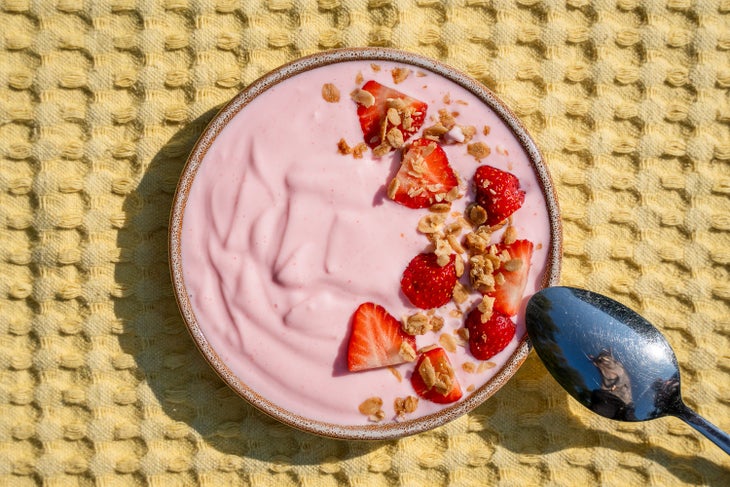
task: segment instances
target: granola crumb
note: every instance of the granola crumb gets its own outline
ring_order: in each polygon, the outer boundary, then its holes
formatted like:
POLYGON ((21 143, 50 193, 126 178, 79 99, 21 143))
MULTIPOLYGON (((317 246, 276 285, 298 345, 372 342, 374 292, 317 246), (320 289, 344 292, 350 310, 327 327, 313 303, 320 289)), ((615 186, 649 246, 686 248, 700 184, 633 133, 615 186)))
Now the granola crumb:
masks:
POLYGON ((459 256, 456 256, 454 264, 457 278, 461 278, 464 272, 465 268, 463 259, 459 256))
POLYGON ((433 366, 429 358, 425 357, 422 361, 418 368, 418 372, 420 376, 423 380, 427 388, 430 389, 435 385, 437 380, 435 368, 433 366))
POLYGON ((352 154, 355 159, 361 159, 366 151, 367 151, 368 147, 364 142, 360 142, 353 148, 352 149, 352 154))
POLYGON ((352 100, 358 104, 363 106, 367 108, 373 106, 375 102, 374 96, 369 92, 365 90, 361 89, 354 89, 350 95, 352 100))
POLYGON ((378 412, 382 412, 382 408, 383 402, 381 398, 376 396, 373 396, 363 401, 358 407, 359 412, 364 415, 369 416, 378 414, 378 412))
POLYGON ((447 131, 452 129, 456 124, 454 116, 445 109, 440 109, 438 113, 439 115, 439 121, 441 125, 445 127, 447 131))
POLYGON ((470 384, 466 389, 467 392, 473 392, 475 390, 475 386, 472 384, 470 384))
POLYGON ((459 241, 457 237, 457 234, 452 233, 448 233, 447 235, 447 239, 452 249, 458 254, 462 254, 466 251, 465 250, 459 241))
POLYGON ((444 333, 439 336, 439 344, 446 350, 450 352, 456 352, 457 345, 454 336, 450 334, 444 333))
POLYGON ((467 143, 470 142, 476 133, 476 127, 470 125, 466 126, 460 126, 462 125, 458 126, 462 133, 464 138, 463 143, 467 143))
POLYGON ((394 148, 398 149, 404 147, 404 138, 402 133, 397 127, 393 127, 386 135, 386 139, 389 145, 394 148))
POLYGON ((504 263, 503 267, 506 271, 510 272, 514 272, 520 269, 523 265, 523 260, 520 258, 516 258, 508 260, 504 263))
POLYGON ((479 162, 483 159, 490 155, 491 149, 487 145, 480 141, 467 145, 467 152, 471 155, 479 162))
POLYGON ((321 93, 324 100, 330 103, 336 103, 340 101, 340 92, 338 88, 334 84, 330 83, 325 83, 322 87, 321 93))
POLYGON ((451 103, 451 98, 450 93, 446 93, 443 97, 443 103, 448 105, 449 104, 451 103))
POLYGON ((464 285, 457 281, 453 289, 452 294, 452 298, 456 304, 462 304, 468 300, 469 296, 468 291, 464 285))
POLYGON ((387 141, 385 141, 373 149, 373 153, 376 157, 380 157, 390 152, 391 148, 391 147, 387 141))
POLYGON ((465 362, 463 363, 462 364, 462 368, 465 372, 470 373, 474 373, 476 369, 476 365, 472 362, 465 362))
POLYGON ((416 72, 416 76, 419 77, 425 77, 428 75, 424 72, 419 70, 419 71, 416 72))
POLYGON ((501 222, 490 227, 491 232, 492 231, 494 231, 498 230, 506 225, 507 225, 508 220, 505 220, 501 222))
POLYGON ((392 69, 391 73, 394 83, 398 84, 404 81, 410 74, 411 70, 407 68, 401 68, 397 67, 392 69))
POLYGON ((441 267, 448 265, 451 261, 451 255, 453 254, 453 250, 448 240, 442 238, 442 235, 438 235, 435 239, 435 245, 436 247, 434 251, 437 257, 437 264, 441 267))
POLYGON ((485 209, 481 206, 475 203, 472 203, 467 206, 465 213, 465 218, 473 225, 478 226, 483 224, 486 222, 488 215, 485 209))
POLYGON ((355 78, 355 83, 359 85, 360 84, 364 81, 364 78, 361 72, 358 72, 355 78))
POLYGON ((436 345, 432 344, 421 348, 416 352, 420 355, 436 348, 438 348, 436 345))
POLYGON ((429 317, 422 313, 415 313, 402 320, 402 328, 404 332, 412 336, 419 335, 423 335, 431 329, 429 317))
POLYGON ((341 138, 338 142, 337 144, 338 152, 343 155, 347 155, 352 153, 353 149, 348 145, 344 138, 341 138))
POLYGON ((465 327, 461 327, 456 330, 456 334, 464 341, 468 341, 469 337, 469 329, 465 327))
POLYGON ((427 137, 433 137, 438 138, 450 131, 447 128, 439 122, 431 126, 427 127, 423 130, 423 135, 427 137))
POLYGON ((461 232, 463 229, 461 222, 457 221, 456 221, 449 223, 445 228, 445 233, 448 237, 448 235, 452 235, 457 237, 460 236, 461 232))
POLYGON ((483 296, 482 300, 479 303, 477 307, 481 314, 481 322, 486 323, 492 315, 493 311, 493 307, 495 300, 495 298, 487 296, 483 296))
POLYGON ((463 316, 463 312, 461 310, 457 309, 452 309, 449 313, 450 316, 457 319, 462 317, 463 316))
POLYGON ((517 240, 517 231, 515 227, 510 224, 505 230, 503 235, 502 240, 505 245, 510 245, 517 240))
POLYGON ((394 410, 397 416, 400 417, 413 412, 417 409, 419 401, 419 397, 410 395, 404 398, 398 397, 394 400, 394 410))
POLYGON ((402 382, 402 376, 399 370, 392 366, 388 366, 388 369, 393 375, 397 380, 398 382, 402 382))
POLYGON ((389 184, 387 188, 387 195, 389 199, 393 200, 395 197, 400 185, 398 179, 394 178, 389 184))
POLYGON ((485 124, 482 131, 483 135, 489 135, 489 134, 491 130, 490 126, 486 125, 485 124))
POLYGON ((430 317, 430 325, 432 330, 436 332, 440 331, 443 328, 444 324, 444 320, 441 316, 435 315, 430 317))
POLYGON ((494 283, 499 286, 503 285, 506 279, 505 278, 502 272, 498 272, 494 274, 494 283))
POLYGON ((445 201, 449 202, 453 202, 454 201, 460 197, 459 192, 459 186, 456 186, 453 188, 446 194, 445 201))
POLYGON ((429 211, 430 211, 434 213, 447 213, 451 210, 451 205, 448 203, 439 202, 441 203, 436 203, 430 206, 429 211))
POLYGON ((399 113, 397 109, 393 107, 389 107, 391 108, 388 108, 386 113, 387 121, 394 126, 400 125, 402 121, 399 113))
POLYGON ((381 66, 375 63, 371 63, 370 65, 372 70, 375 72, 379 72, 381 70, 381 66))
POLYGON ((489 361, 482 361, 484 362, 480 362, 477 368, 477 373, 480 373, 492 368, 496 367, 496 363, 489 361))
POLYGON ((399 349, 399 353, 400 357, 406 361, 410 362, 414 361, 417 357, 416 351, 414 349, 410 344, 404 341, 401 345, 399 349))
POLYGON ((419 221, 417 227, 418 231, 424 234, 430 234, 438 232, 442 229, 446 217, 441 213, 429 213, 422 217, 419 221))

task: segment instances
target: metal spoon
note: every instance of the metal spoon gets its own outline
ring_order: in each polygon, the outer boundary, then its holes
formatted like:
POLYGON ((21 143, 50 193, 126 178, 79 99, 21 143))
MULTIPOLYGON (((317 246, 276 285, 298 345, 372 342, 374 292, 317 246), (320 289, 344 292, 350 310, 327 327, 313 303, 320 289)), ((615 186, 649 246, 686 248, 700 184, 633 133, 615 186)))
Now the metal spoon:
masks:
POLYGON ((564 389, 586 407, 607 418, 625 421, 643 421, 670 415, 680 418, 730 454, 730 436, 701 417, 683 403, 680 392, 679 370, 674 352, 662 334, 646 320, 622 304, 602 295, 585 290, 566 287, 549 287, 535 294, 528 303, 526 313, 527 332, 538 355, 548 370, 564 389))

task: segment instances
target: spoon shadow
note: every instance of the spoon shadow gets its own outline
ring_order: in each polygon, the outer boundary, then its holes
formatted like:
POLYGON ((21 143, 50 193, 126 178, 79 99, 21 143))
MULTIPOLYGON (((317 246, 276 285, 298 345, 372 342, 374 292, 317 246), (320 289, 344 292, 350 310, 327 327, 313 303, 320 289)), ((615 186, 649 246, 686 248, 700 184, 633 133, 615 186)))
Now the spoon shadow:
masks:
MULTIPOLYGON (((595 482, 606 481, 614 470, 601 470, 601 465, 618 463, 650 481, 650 463, 658 464, 679 482, 695 485, 725 486, 730 475, 730 465, 722 459, 715 462, 709 455, 720 457, 722 453, 693 433, 677 436, 677 449, 669 449, 652 442, 652 437, 658 437, 659 433, 652 433, 645 422, 641 427, 636 423, 625 423, 599 417, 588 412, 575 411, 570 401, 574 401, 566 391, 560 389, 535 354, 531 354, 509 383, 473 412, 481 420, 483 429, 478 433, 486 443, 502 446, 519 457, 537 459, 556 456, 565 468, 583 468, 596 475, 595 482), (603 454, 611 459, 605 460, 600 450, 587 451, 596 448, 611 451, 603 454)), ((675 418, 660 418, 656 422, 681 422, 675 418)), ((575 409, 583 407, 575 403, 575 409)))

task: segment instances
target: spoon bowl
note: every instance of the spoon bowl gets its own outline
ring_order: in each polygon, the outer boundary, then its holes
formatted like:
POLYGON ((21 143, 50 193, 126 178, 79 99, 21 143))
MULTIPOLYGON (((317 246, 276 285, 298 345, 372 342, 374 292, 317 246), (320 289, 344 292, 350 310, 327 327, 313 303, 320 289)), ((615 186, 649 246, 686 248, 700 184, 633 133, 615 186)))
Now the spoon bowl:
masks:
POLYGON ((608 297, 586 290, 557 286, 544 289, 531 297, 526 310, 526 328, 531 341, 538 355, 548 370, 566 391, 587 408, 607 418, 625 421, 644 421, 670 415, 682 419, 730 454, 730 437, 698 415, 683 403, 681 396, 679 367, 673 350, 659 330, 631 309, 608 297))

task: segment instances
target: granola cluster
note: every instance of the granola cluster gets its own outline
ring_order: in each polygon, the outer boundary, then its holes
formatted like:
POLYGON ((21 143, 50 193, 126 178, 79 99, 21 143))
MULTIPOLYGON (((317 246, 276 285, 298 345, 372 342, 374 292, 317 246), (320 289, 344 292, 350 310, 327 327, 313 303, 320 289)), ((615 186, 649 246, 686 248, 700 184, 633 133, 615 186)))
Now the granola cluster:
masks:
MULTIPOLYGON (((457 276, 461 277, 468 267, 469 286, 457 280, 452 293, 452 299, 456 306, 452 316, 458 317, 464 314, 461 305, 469 301, 473 290, 483 294, 493 291, 496 284, 505 279, 501 271, 514 271, 525 265, 520 258, 513 259, 507 250, 499 252, 496 244, 490 244, 493 233, 505 225, 491 227, 483 224, 486 219, 485 210, 477 205, 469 205, 464 214, 443 212, 444 206, 432 207, 430 211, 419 220, 417 230, 428 238, 438 258, 437 262, 441 265, 447 265, 455 254, 454 264, 457 276)), ((422 335, 430 331, 439 331, 443 325, 443 318, 435 314, 435 309, 410 315, 402 319, 404 332, 413 335, 422 335), (439 324, 438 329, 432 325, 435 319, 439 324)), ((457 332, 459 342, 450 335, 442 334, 438 341, 447 351, 454 352, 457 345, 465 345, 468 338, 468 329, 460 328, 457 332)), ((482 321, 486 323, 492 313, 494 298, 486 295, 478 302, 477 307, 482 314, 482 321)), ((515 241, 517 237, 516 229, 508 222, 502 236, 502 243, 509 244, 515 241)))
POLYGON ((358 409, 360 413, 368 417, 369 420, 373 422, 379 422, 385 418, 385 413, 382 408, 383 402, 380 397, 369 397, 359 405, 358 409))
MULTIPOLYGON (((422 194, 427 192, 434 195, 434 200, 438 203, 451 203, 460 197, 460 194, 458 185, 446 191, 441 184, 429 182, 426 160, 433 152, 437 147, 435 143, 430 143, 426 145, 413 146, 405 153, 401 162, 401 166, 409 177, 410 186, 406 186, 408 196, 414 198, 422 194)), ((393 178, 387 188, 387 194, 390 199, 394 199, 400 188, 401 183, 399 178, 393 178)), ((378 155, 377 151, 382 144, 373 150, 374 154, 378 155)), ((388 152, 391 146, 388 146, 388 152)))
MULTIPOLYGON (((378 142, 378 144, 373 150, 374 156, 382 156, 394 149, 399 149, 403 147, 406 139, 402 130, 408 131, 412 128, 414 117, 422 115, 422 113, 416 111, 399 98, 389 98, 386 103, 386 116, 381 120, 379 138, 376 140, 370 140, 371 143, 378 142)), ((358 104, 367 108, 372 106, 375 102, 373 95, 367 91, 362 89, 356 89, 351 94, 351 98, 358 104)))
POLYGON ((417 372, 423 380, 428 389, 433 389, 442 394, 448 393, 452 389, 454 373, 452 369, 437 370, 429 358, 426 356, 419 366, 417 372))

